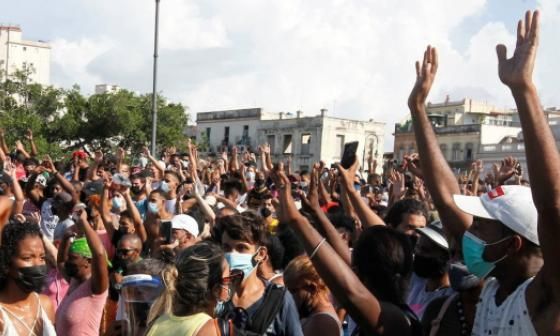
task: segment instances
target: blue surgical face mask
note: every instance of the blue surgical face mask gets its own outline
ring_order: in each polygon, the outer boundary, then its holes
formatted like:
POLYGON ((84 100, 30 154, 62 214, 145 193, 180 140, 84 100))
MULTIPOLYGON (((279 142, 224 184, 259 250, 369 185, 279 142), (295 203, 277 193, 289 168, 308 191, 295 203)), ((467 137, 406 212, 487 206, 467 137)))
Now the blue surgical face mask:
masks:
POLYGON ((159 187, 160 190, 165 193, 168 193, 170 189, 168 183, 166 181, 162 180, 159 187))
POLYGON ((491 262, 484 260, 483 255, 486 246, 494 245, 502 242, 512 237, 506 237, 498 241, 491 243, 486 243, 468 231, 463 235, 462 246, 463 257, 469 272, 481 279, 485 278, 495 267, 497 263, 503 260, 507 257, 507 254, 495 261, 491 262))
POLYGON ((159 211, 159 207, 157 203, 153 202, 149 202, 148 205, 148 212, 152 213, 153 214, 157 214, 159 211))
POLYGON ((225 254, 225 258, 229 265, 231 270, 235 269, 243 271, 244 276, 244 280, 253 272, 256 266, 253 261, 254 254, 246 253, 230 252, 225 254))
POLYGON ((113 197, 112 201, 112 205, 113 209, 117 209, 115 210, 121 209, 122 205, 122 198, 118 197, 113 197))
POLYGON ((228 292, 228 296, 226 300, 223 300, 220 298, 217 299, 217 302, 214 308, 214 317, 220 317, 222 316, 224 312, 226 307, 225 303, 230 300, 231 296, 231 290, 229 287, 222 285, 225 290, 226 288, 228 292))

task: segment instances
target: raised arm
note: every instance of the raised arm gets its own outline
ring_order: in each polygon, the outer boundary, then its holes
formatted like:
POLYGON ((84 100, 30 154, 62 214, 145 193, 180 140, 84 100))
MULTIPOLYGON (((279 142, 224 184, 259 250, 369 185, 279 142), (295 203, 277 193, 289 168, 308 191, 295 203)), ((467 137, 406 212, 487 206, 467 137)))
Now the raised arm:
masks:
MULTIPOLYGON (((510 88, 518 109, 525 141, 525 149, 534 205, 538 212, 538 230, 540 245, 542 249, 544 264, 535 281, 537 285, 542 284, 541 288, 534 288, 528 294, 527 300, 530 305, 537 294, 540 300, 536 303, 541 311, 548 308, 543 306, 543 300, 547 303, 556 302, 556 308, 560 293, 560 277, 555 263, 560 259, 560 248, 558 244, 560 237, 560 169, 560 159, 554 138, 543 111, 532 79, 532 75, 539 37, 539 12, 526 12, 525 22, 519 20, 516 48, 512 57, 508 59, 505 45, 498 45, 496 49, 499 63, 499 76, 502 82, 510 88)), ((558 320, 558 310, 549 318, 558 320)))
POLYGON ((99 166, 103 161, 103 152, 100 150, 96 150, 94 153, 94 163, 88 168, 87 177, 88 180, 94 181, 99 179, 97 173, 99 166))
POLYGON ((124 188, 121 192, 121 194, 124 198, 126 202, 126 208, 130 211, 136 233, 140 238, 143 244, 147 239, 147 233, 143 224, 142 218, 130 194, 130 188, 124 188))
POLYGON ((393 334, 398 330, 391 330, 389 326, 397 317, 388 311, 383 311, 383 305, 361 282, 349 266, 331 247, 329 243, 323 242, 323 238, 298 211, 295 206, 291 193, 290 182, 282 169, 278 168, 273 173, 275 184, 279 186, 280 212, 282 222, 289 223, 294 230, 302 239, 304 247, 317 271, 338 301, 347 309, 352 317, 365 333, 378 335, 385 334, 389 335, 393 334))
POLYGON ((109 198, 109 188, 110 184, 108 180, 107 182, 105 182, 101 197, 100 202, 98 209, 103 223, 109 237, 113 237, 115 231, 116 231, 110 211, 109 198))
POLYGON ((34 143, 33 133, 31 129, 28 129, 27 131, 26 138, 29 142, 31 147, 31 156, 35 157, 36 156, 38 155, 38 151, 35 142, 34 143))
POLYGON ((165 171, 165 167, 162 165, 160 163, 156 158, 152 156, 148 147, 144 146, 143 149, 143 151, 146 156, 153 165, 160 171, 162 176, 164 175, 165 171))
POLYGON ((61 185, 63 189, 71 195, 72 195, 74 203, 79 203, 79 194, 71 183, 61 174, 59 172, 56 168, 50 156, 46 155, 44 158, 43 164, 48 172, 53 175, 56 179, 61 185))
POLYGON ((318 175, 321 170, 318 164, 315 165, 311 172, 311 176, 309 190, 307 197, 302 196, 302 204, 314 215, 319 233, 324 236, 335 251, 349 266, 351 262, 351 254, 347 244, 342 239, 339 233, 322 210, 320 204, 319 199, 320 199, 318 191, 319 175, 318 175))
POLYGON ((240 171, 239 170, 238 149, 236 146, 235 146, 233 146, 232 151, 231 161, 230 162, 230 166, 229 170, 232 172, 240 171))
POLYGON ((472 222, 472 216, 466 214, 459 210, 453 200, 453 194, 460 194, 460 189, 454 174, 441 151, 436 136, 426 112, 425 103, 437 72, 438 62, 436 49, 428 46, 424 54, 423 63, 416 62, 416 72, 417 76, 415 85, 409 97, 408 103, 412 117, 415 136, 419 154, 422 159, 422 169, 426 186, 440 215, 442 223, 459 243, 463 234, 472 222))
POLYGON ((23 154, 26 159, 31 158, 31 156, 26 150, 23 144, 20 140, 17 140, 16 143, 16 149, 23 154))
POLYGON ((91 272, 91 289, 93 294, 101 294, 107 290, 109 286, 109 280, 107 258, 107 254, 103 245, 98 235, 88 221, 86 211, 81 210, 79 218, 77 222, 78 227, 84 232, 87 242, 92 253, 91 272))
POLYGON ((9 167, 9 173, 12 179, 13 193, 15 198, 15 202, 14 202, 12 211, 12 215, 20 214, 23 210, 25 199, 23 191, 17 179, 16 168, 12 162, 9 167))
POLYGON ((364 229, 376 225, 385 225, 384 221, 374 212, 371 209, 363 200, 359 192, 354 189, 353 182, 360 162, 356 159, 352 166, 348 169, 344 169, 340 164, 336 165, 340 173, 341 186, 347 195, 364 229))
POLYGON ((118 147, 117 152, 117 158, 116 156, 117 162, 116 161, 117 168, 117 172, 120 173, 121 173, 122 166, 124 162, 125 156, 125 151, 122 147, 118 147))
POLYGON ((5 133, 4 129, 0 129, 0 147, 3 151, 5 154, 9 154, 10 151, 6 141, 5 138, 5 133))

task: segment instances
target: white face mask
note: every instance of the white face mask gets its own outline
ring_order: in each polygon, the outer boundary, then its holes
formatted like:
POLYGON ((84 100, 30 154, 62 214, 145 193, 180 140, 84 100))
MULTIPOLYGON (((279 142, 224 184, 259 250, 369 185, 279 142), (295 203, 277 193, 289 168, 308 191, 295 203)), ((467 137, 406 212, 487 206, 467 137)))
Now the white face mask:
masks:
POLYGON ((254 182, 255 180, 256 175, 255 172, 251 171, 250 171, 246 173, 246 179, 250 182, 254 182))

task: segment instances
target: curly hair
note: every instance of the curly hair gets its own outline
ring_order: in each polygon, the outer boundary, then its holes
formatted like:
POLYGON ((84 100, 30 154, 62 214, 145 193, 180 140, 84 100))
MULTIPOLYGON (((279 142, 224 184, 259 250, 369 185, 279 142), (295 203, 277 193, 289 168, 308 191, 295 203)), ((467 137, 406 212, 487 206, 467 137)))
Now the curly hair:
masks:
POLYGON ((7 277, 11 263, 12 258, 15 256, 18 250, 18 246, 21 241, 28 237, 37 237, 42 239, 42 234, 38 225, 27 222, 21 223, 11 222, 5 226, 2 232, 2 238, 0 248, 0 290, 4 289, 4 288, 7 283, 7 277))
POLYGON ((213 239, 220 244, 224 233, 227 233, 230 238, 237 240, 243 240, 255 245, 261 246, 265 245, 265 226, 262 217, 252 211, 246 211, 241 214, 237 214, 218 218, 212 233, 213 239))
POLYGON ((425 217, 427 222, 429 222, 429 216, 428 211, 425 205, 421 202, 415 199, 410 198, 406 198, 395 203, 389 210, 385 218, 385 222, 392 227, 395 228, 400 224, 402 220, 404 215, 409 214, 421 215, 425 217))
POLYGON ((204 241, 194 245, 182 251, 178 256, 176 260, 177 277, 174 285, 175 291, 173 299, 174 303, 174 308, 181 306, 186 308, 192 313, 204 311, 208 305, 209 295, 213 288, 222 281, 224 256, 223 252, 219 246, 208 241, 204 241))

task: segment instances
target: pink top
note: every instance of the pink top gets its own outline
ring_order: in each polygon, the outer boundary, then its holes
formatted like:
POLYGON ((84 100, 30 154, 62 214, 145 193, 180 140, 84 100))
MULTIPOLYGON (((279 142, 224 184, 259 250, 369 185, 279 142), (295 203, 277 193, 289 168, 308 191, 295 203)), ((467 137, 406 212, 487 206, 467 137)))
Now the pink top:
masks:
POLYGON ((76 280, 72 279, 71 285, 67 294, 59 306, 56 315, 56 331, 59 336, 64 336, 66 335, 73 336, 77 335, 82 336, 99 336, 100 330, 100 325, 108 294, 108 290, 101 294, 97 295, 93 294, 91 288, 91 278, 78 285, 76 280))
POLYGON ((64 279, 62 275, 56 268, 52 268, 49 272, 47 277, 46 286, 44 290, 43 289, 43 294, 49 297, 51 301, 56 312, 60 304, 67 293, 69 288, 68 282, 64 279))
POLYGON ((115 254, 115 248, 112 243, 112 239, 111 238, 105 229, 101 229, 96 231, 107 253, 108 259, 112 260, 115 254))

